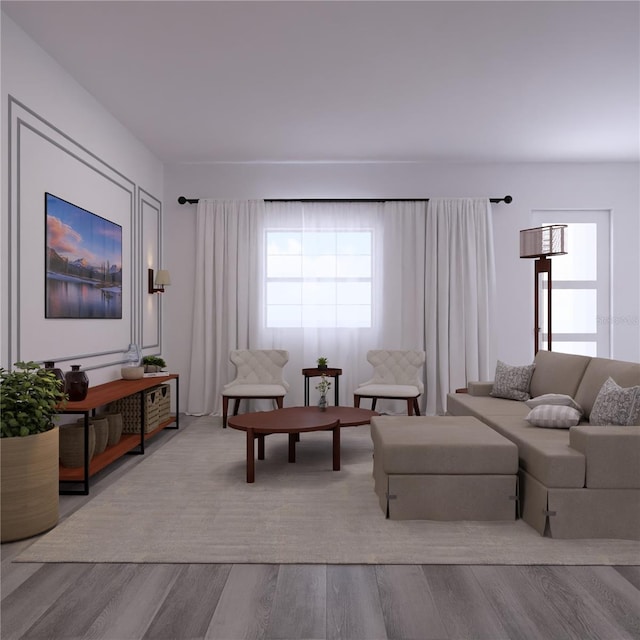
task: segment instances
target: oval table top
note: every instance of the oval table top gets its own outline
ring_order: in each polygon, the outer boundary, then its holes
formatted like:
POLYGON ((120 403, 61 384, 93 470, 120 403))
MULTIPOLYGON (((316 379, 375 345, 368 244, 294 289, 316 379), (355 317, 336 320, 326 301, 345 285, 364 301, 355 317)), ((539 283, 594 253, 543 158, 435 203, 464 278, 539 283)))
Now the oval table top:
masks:
POLYGON ((375 411, 352 407, 342 407, 328 406, 323 412, 316 406, 301 407, 290 407, 262 412, 254 412, 228 417, 228 426, 241 430, 251 429, 257 432, 280 433, 295 433, 299 432, 330 429, 338 425, 342 427, 363 425, 370 422, 370 418, 379 414, 375 411))

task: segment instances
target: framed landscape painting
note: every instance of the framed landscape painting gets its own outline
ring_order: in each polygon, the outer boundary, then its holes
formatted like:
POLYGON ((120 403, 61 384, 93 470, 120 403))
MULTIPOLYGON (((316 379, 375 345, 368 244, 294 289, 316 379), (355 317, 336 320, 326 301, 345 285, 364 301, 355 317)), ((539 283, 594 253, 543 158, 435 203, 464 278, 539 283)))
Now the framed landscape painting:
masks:
POLYGON ((45 318, 104 318, 122 319, 122 226, 112 222, 49 193, 45 193, 46 239, 45 268, 45 318))

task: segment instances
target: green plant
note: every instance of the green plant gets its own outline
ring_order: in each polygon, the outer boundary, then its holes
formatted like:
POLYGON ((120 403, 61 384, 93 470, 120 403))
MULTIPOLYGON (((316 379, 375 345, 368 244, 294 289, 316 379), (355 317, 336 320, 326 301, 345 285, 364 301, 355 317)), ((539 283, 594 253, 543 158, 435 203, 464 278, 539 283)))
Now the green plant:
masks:
POLYGON ((166 367, 166 363, 162 357, 156 356, 144 356, 142 360, 143 365, 158 366, 163 368, 166 367))
POLYGON ((317 360, 318 367, 319 366, 327 366, 328 362, 328 359, 325 357, 319 357, 317 360))
POLYGON ((55 425, 53 418, 62 407, 66 399, 62 383, 52 371, 41 368, 36 362, 15 362, 12 372, 0 367, 0 437, 23 437, 51 430, 55 425))
POLYGON ((323 374, 320 381, 315 388, 320 391, 321 395, 325 395, 331 386, 331 382, 328 377, 323 374))

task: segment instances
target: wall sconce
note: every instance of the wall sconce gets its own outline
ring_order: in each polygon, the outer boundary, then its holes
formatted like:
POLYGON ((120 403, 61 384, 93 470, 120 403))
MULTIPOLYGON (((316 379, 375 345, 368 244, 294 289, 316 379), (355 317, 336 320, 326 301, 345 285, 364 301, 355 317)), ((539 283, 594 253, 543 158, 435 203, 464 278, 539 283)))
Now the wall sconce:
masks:
POLYGON ((536 258, 534 265, 534 355, 539 351, 539 338, 541 330, 540 323, 540 291, 546 283, 547 293, 546 307, 547 349, 552 351, 552 298, 551 255, 566 255, 564 231, 567 225, 549 225, 520 231, 520 258, 536 258))
POLYGON ((170 275, 168 270, 160 269, 154 277, 154 270, 151 268, 148 269, 148 294, 160 293, 164 293, 164 287, 171 285, 170 275))

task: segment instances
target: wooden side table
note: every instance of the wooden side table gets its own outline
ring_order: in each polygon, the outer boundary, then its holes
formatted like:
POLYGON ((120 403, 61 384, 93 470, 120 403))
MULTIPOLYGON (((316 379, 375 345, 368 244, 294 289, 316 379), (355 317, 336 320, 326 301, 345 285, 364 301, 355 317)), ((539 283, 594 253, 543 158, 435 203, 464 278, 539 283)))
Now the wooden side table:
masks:
POLYGON ((302 369, 302 374, 304 377, 304 382, 305 386, 304 391, 304 406, 309 406, 309 379, 315 377, 320 377, 323 375, 334 378, 334 400, 335 406, 339 406, 339 376, 342 375, 342 368, 332 368, 320 369, 316 367, 312 368, 306 368, 302 369))

